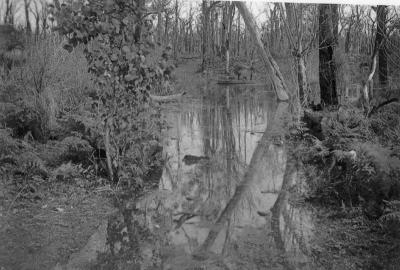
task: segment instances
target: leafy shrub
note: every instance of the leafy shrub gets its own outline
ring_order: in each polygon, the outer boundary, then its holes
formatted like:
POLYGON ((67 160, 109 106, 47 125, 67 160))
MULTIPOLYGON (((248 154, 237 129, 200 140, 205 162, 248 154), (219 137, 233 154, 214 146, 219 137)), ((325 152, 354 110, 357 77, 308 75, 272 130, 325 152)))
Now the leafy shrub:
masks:
POLYGON ((160 131, 159 113, 152 103, 149 97, 149 91, 158 84, 164 75, 162 69, 153 67, 146 59, 154 47, 151 37, 152 20, 148 19, 142 19, 142 15, 145 11, 145 7, 140 5, 141 1, 118 1, 97 1, 75 2, 71 5, 64 5, 57 8, 55 12, 59 27, 58 31, 68 39, 64 48, 71 52, 80 44, 84 45, 84 53, 97 90, 97 97, 93 105, 96 114, 96 133, 102 135, 107 157, 107 165, 110 179, 116 182, 121 182, 134 187, 143 180, 151 165, 145 162, 151 142, 158 142, 160 131))

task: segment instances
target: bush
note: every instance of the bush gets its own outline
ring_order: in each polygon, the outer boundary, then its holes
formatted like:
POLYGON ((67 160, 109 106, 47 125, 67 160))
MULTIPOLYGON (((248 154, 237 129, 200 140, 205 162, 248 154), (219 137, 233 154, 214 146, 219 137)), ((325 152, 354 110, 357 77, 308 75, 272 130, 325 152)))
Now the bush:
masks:
POLYGON ((146 160, 153 142, 159 143, 161 125, 159 111, 151 101, 149 95, 150 90, 160 84, 164 77, 164 73, 162 67, 154 65, 150 57, 155 45, 151 38, 152 20, 142 18, 141 13, 146 11, 139 1, 128 1, 117 0, 100 4, 96 1, 77 2, 76 5, 67 5, 55 11, 59 32, 67 38, 64 48, 71 53, 79 44, 85 46, 84 53, 96 86, 96 95, 93 105, 97 113, 95 120, 95 133, 101 135, 107 157, 107 164, 110 181, 125 183, 134 190, 141 185, 144 177, 151 167, 146 160))
POLYGON ((34 138, 45 141, 49 137, 50 131, 54 129, 56 125, 56 119, 60 112, 76 110, 82 104, 82 100, 86 94, 92 88, 90 76, 87 71, 87 63, 83 56, 82 51, 78 48, 74 53, 70 55, 63 50, 61 44, 62 40, 56 34, 48 35, 45 39, 31 40, 26 43, 25 58, 24 64, 19 66, 13 66, 11 70, 6 74, 0 74, 0 95, 6 102, 14 104, 18 108, 13 112, 9 112, 7 116, 6 123, 14 130, 15 134, 23 136, 30 130, 34 138))
POLYGON ((307 168, 305 170, 310 188, 310 197, 324 202, 328 202, 340 205, 344 204, 350 206, 361 204, 367 216, 374 218, 380 217, 384 212, 385 206, 384 201, 400 199, 400 160, 397 152, 399 123, 400 117, 390 109, 386 110, 370 119, 364 116, 362 112, 350 107, 334 112, 324 112, 321 124, 323 136, 320 140, 310 135, 305 135, 297 149, 297 153, 307 168))

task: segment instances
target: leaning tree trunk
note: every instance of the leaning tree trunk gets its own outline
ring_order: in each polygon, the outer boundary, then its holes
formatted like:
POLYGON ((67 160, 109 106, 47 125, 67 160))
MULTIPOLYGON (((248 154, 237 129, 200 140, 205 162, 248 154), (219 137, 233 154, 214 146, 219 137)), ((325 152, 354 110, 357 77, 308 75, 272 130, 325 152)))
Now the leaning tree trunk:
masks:
POLYGON ((332 11, 338 6, 336 5, 320 4, 319 7, 319 70, 320 90, 321 100, 324 104, 329 105, 333 105, 338 104, 338 99, 336 87, 335 65, 333 55, 334 57, 334 52, 336 40, 335 34, 336 26, 334 26, 334 22, 333 15, 336 12, 332 11))
POLYGON ((385 89, 388 83, 388 77, 387 56, 387 52, 386 43, 385 39, 387 30, 386 28, 387 6, 377 5, 377 24, 376 43, 380 44, 378 54, 378 66, 379 82, 381 87, 385 89))
POLYGON ((290 98, 287 93, 287 87, 285 83, 282 75, 277 64, 271 55, 268 47, 264 47, 263 43, 261 42, 260 33, 257 27, 255 20, 244 2, 238 1, 234 2, 243 18, 247 28, 254 42, 258 49, 261 58, 273 83, 274 89, 277 96, 278 100, 282 101, 286 101, 290 98))

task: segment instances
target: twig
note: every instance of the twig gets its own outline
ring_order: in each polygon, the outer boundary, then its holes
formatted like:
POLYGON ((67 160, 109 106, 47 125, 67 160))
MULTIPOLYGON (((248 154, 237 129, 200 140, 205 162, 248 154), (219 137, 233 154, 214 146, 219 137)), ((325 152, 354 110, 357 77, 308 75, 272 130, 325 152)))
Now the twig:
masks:
POLYGON ((16 201, 22 193, 28 186, 29 185, 27 185, 23 187, 16 196, 11 203, 8 208, 6 214, 8 217, 9 211, 10 211, 12 206, 16 201))

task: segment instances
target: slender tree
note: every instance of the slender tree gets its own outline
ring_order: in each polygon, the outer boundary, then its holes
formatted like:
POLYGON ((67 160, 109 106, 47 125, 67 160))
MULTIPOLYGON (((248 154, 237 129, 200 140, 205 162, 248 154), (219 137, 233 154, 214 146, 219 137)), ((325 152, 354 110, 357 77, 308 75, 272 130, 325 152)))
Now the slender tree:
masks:
POLYGON ((387 31, 386 27, 387 19, 387 12, 388 14, 387 6, 378 5, 376 9, 377 17, 376 43, 380 45, 378 51, 378 72, 379 82, 382 88, 386 88, 388 83, 388 77, 387 54, 386 39, 387 31))
POLYGON ((334 17, 337 12, 337 5, 321 4, 319 6, 319 70, 320 90, 321 102, 327 105, 333 105, 338 104, 338 99, 336 85, 335 67, 334 58, 333 58, 337 40, 336 29, 335 23, 337 22, 334 17))
POLYGON ((178 42, 179 32, 178 21, 179 23, 179 9, 178 0, 175 0, 175 4, 174 8, 175 12, 175 17, 174 34, 173 53, 174 59, 177 59, 178 42))
POLYGON ((308 83, 306 71, 306 62, 305 60, 306 56, 310 50, 314 40, 314 35, 309 35, 307 40, 305 36, 306 34, 305 27, 303 18, 304 12, 304 4, 285 3, 286 18, 284 15, 283 8, 283 4, 279 4, 281 17, 285 27, 284 29, 287 37, 292 56, 293 56, 296 64, 297 69, 298 91, 299 100, 301 104, 309 103, 305 95, 308 91, 308 83))
POLYGON ((202 70, 205 70, 208 60, 208 33, 209 13, 209 8, 208 4, 206 0, 203 0, 202 3, 202 16, 203 20, 202 22, 203 26, 202 41, 202 70))
POLYGON ((14 25, 14 8, 13 1, 11 0, 5 0, 5 9, 4 20, 4 24, 9 24, 14 25))
POLYGON ((228 10, 226 24, 227 24, 227 28, 226 30, 224 44, 225 42, 225 61, 226 61, 225 65, 225 69, 226 73, 229 73, 230 59, 230 46, 232 35, 232 23, 234 16, 235 10, 235 6, 232 4, 230 4, 228 10))
POLYGON ((30 13, 29 8, 30 10, 30 5, 31 1, 29 0, 24 0, 24 9, 26 24, 26 31, 29 35, 32 31, 30 20, 30 16, 29 15, 30 13))

